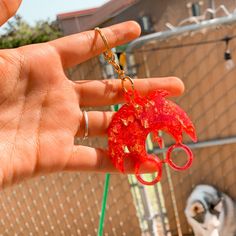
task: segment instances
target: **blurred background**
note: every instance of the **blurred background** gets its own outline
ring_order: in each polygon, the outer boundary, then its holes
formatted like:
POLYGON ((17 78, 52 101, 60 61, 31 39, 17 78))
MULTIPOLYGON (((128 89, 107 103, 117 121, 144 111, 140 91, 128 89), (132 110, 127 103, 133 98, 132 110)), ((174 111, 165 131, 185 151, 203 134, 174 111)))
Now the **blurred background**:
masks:
MULTIPOLYGON (((182 79, 186 88, 184 95, 173 100, 185 110, 195 124, 199 141, 194 145, 186 136, 183 141, 190 146, 194 153, 195 157, 192 167, 185 172, 177 172, 165 167, 161 182, 154 186, 141 186, 132 175, 128 176, 116 174, 111 175, 105 219, 103 235, 145 235, 150 236, 173 235, 193 235, 184 215, 186 200, 194 186, 200 183, 211 184, 230 195, 232 198, 236 198, 236 155, 236 72, 235 68, 236 26, 236 0, 171 0, 161 1, 153 0, 61 1, 36 1, 24 0, 17 16, 2 27, 0 41, 0 48, 12 48, 32 43, 44 42, 60 37, 100 27, 104 27, 128 20, 136 20, 142 28, 142 35, 138 40, 114 49, 120 64, 132 78, 138 78, 175 75, 182 79)), ((0 235, 97 235, 105 180, 105 175, 89 173, 71 173, 65 172, 36 178, 4 190, 0 194, 0 235)), ((108 79, 116 77, 112 67, 103 60, 101 55, 66 71, 70 80, 108 79)), ((165 155, 166 148, 160 149, 148 139, 147 146, 148 151, 161 157, 165 155)), ((102 147, 106 147, 106 140, 94 138, 87 141, 87 145, 102 147)), ((174 143, 173 139, 163 134, 166 147, 174 143)), ((97 108, 89 108, 89 110, 107 110, 111 107, 97 108)), ((176 162, 183 163, 184 157, 176 162)), ((173 155, 178 156, 182 154, 177 152, 173 155)), ((79 145, 82 140, 75 140, 79 145)))

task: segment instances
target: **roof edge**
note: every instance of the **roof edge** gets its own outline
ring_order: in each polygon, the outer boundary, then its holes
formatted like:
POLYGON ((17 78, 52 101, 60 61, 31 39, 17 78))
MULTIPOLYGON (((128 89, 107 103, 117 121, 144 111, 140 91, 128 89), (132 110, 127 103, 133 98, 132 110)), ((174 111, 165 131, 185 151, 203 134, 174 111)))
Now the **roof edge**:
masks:
POLYGON ((95 7, 97 8, 90 8, 82 10, 75 11, 62 13, 57 14, 57 18, 59 19, 74 18, 72 17, 82 16, 94 14, 99 8, 100 7, 95 7))

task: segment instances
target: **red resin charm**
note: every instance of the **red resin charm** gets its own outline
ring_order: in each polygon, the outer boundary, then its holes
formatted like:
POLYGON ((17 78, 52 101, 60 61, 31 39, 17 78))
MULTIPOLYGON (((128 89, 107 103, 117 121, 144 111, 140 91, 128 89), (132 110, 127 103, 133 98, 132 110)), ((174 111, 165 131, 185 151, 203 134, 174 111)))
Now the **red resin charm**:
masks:
POLYGON ((191 164, 193 159, 193 155, 190 149, 186 145, 182 144, 182 136, 184 131, 190 136, 193 141, 196 141, 197 139, 194 127, 187 115, 180 107, 171 101, 165 98, 168 94, 166 91, 158 90, 146 97, 139 95, 135 89, 134 91, 125 93, 126 102, 113 117, 113 118, 108 129, 108 135, 109 155, 115 167, 124 173, 124 162, 126 158, 131 158, 135 166, 135 175, 140 182, 147 185, 152 185, 156 183, 161 179, 162 169, 162 164, 165 163, 169 164, 174 170, 186 170, 191 164), (167 132, 175 139, 176 143, 168 148, 165 160, 161 161, 156 155, 146 153, 145 143, 148 134, 151 132, 161 148, 162 146, 162 138, 158 136, 158 131, 161 130, 167 132), (151 162, 156 166, 157 175, 155 179, 150 182, 142 179, 140 171, 141 171, 141 165, 146 162, 151 162), (171 159, 171 152, 176 148, 180 148, 184 150, 188 156, 188 160, 184 166, 177 166, 171 159))

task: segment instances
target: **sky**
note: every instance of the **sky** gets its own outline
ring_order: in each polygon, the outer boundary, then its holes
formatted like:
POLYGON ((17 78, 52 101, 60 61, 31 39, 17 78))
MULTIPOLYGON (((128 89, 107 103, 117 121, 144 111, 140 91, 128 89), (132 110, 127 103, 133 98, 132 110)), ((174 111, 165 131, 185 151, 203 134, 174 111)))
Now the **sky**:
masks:
POLYGON ((28 23, 32 24, 36 21, 41 20, 46 20, 48 19, 53 20, 55 19, 57 14, 62 13, 73 11, 81 10, 95 7, 100 6, 108 1, 109 0, 23 0, 21 5, 17 13, 21 15, 28 23))

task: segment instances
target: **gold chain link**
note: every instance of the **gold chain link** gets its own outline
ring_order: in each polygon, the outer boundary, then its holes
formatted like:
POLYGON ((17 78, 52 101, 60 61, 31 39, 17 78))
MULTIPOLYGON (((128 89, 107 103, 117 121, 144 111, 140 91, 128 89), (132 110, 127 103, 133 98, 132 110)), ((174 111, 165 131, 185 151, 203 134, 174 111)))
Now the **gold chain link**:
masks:
POLYGON ((105 45, 106 49, 105 53, 104 51, 103 53, 105 60, 110 64, 111 64, 115 71, 118 75, 118 78, 121 79, 122 88, 124 92, 128 92, 128 91, 125 86, 125 82, 127 81, 131 84, 132 90, 133 92, 134 88, 134 83, 133 79, 126 75, 125 76, 125 71, 121 69, 120 65, 116 62, 114 53, 113 53, 108 44, 108 41, 104 34, 102 32, 100 28, 96 27, 95 30, 97 32, 98 32, 102 39, 105 45))

